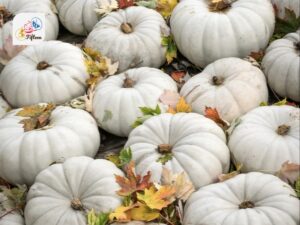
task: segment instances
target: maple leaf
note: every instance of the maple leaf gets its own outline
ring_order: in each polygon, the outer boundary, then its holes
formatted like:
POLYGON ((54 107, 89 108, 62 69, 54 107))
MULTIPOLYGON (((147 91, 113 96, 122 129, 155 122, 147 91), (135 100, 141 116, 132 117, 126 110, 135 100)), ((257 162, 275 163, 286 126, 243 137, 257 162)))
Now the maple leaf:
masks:
POLYGON ((185 71, 174 71, 171 73, 171 77, 178 83, 182 83, 184 81, 184 77, 185 77, 187 72, 185 71))
POLYGON ((122 9, 129 7, 134 5, 134 0, 118 0, 119 8, 122 9))
POLYGON ((162 46, 166 47, 166 55, 167 63, 170 64, 176 57, 177 59, 177 47, 174 40, 172 35, 168 36, 166 36, 162 37, 162 41, 161 42, 162 46))
POLYGON ((182 96, 179 100, 179 101, 176 106, 176 109, 177 113, 181 112, 185 112, 187 113, 192 112, 192 107, 188 104, 186 102, 184 98, 182 96))
POLYGON ((291 163, 288 161, 287 161, 283 163, 280 170, 278 171, 276 175, 285 182, 290 184, 294 184, 299 176, 300 176, 300 164, 292 163, 291 163))
POLYGON ((118 3, 116 0, 97 0, 97 2, 100 7, 95 9, 94 11, 101 16, 104 16, 115 10, 117 10, 119 8, 118 3))
POLYGON ((93 208, 92 210, 90 210, 87 214, 87 220, 88 224, 86 225, 107 225, 107 224, 109 220, 109 214, 107 213, 101 213, 97 215, 94 210, 93 208))
POLYGON ((132 125, 133 128, 135 128, 143 124, 145 121, 153 116, 161 114, 161 110, 158 104, 156 107, 157 108, 144 107, 140 107, 140 111, 142 112, 143 116, 138 117, 134 123, 132 125))
POLYGON ((23 107, 21 110, 16 113, 16 116, 25 117, 27 117, 18 123, 22 124, 25 132, 31 131, 35 129, 39 129, 45 127, 48 123, 52 112, 55 108, 54 104, 48 103, 50 104, 41 104, 30 106, 23 107))
POLYGON ((128 196, 137 191, 141 191, 145 189, 145 188, 149 188, 152 184, 150 181, 151 176, 151 172, 149 170, 148 172, 145 176, 141 177, 140 175, 136 175, 135 170, 135 166, 133 161, 131 161, 126 167, 125 169, 126 173, 126 177, 124 177, 117 175, 115 176, 116 180, 116 182, 120 185, 121 189, 117 192, 120 196, 128 196))
POLYGON ((179 103, 180 96, 177 92, 169 90, 164 90, 163 94, 159 97, 160 102, 161 102, 166 105, 167 105, 172 108, 176 108, 178 101, 179 103))
POLYGON ((130 210, 128 213, 129 213, 132 220, 143 221, 152 221, 160 217, 160 211, 158 210, 154 210, 149 208, 148 206, 144 204, 138 203, 138 206, 131 209, 130 210))
POLYGON ((216 108, 206 107, 205 110, 205 117, 206 117, 212 120, 216 123, 222 128, 226 130, 229 128, 230 124, 226 121, 221 118, 216 108))
POLYGON ((163 185, 167 185, 172 186, 175 188, 175 194, 176 198, 182 200, 182 201, 186 201, 193 192, 195 192, 195 188, 191 181, 188 179, 184 171, 179 174, 172 174, 172 172, 168 169, 164 167, 162 173, 161 182, 163 185))
POLYGON ((127 222, 131 221, 131 217, 129 213, 128 212, 127 214, 128 210, 132 209, 135 205, 126 206, 122 206, 122 205, 118 207, 113 211, 115 212, 110 213, 109 216, 109 220, 112 221, 116 220, 120 222, 127 222))
POLYGON ((171 15, 173 10, 178 3, 178 1, 176 0, 157 0, 156 10, 165 18, 169 18, 171 15))
POLYGON ((146 204, 150 209, 156 209, 160 210, 172 203, 172 197, 174 202, 174 198, 173 198, 176 191, 174 187, 170 186, 161 186, 158 190, 153 186, 152 185, 149 189, 145 189, 144 192, 145 193, 137 193, 137 199, 142 202, 146 204))

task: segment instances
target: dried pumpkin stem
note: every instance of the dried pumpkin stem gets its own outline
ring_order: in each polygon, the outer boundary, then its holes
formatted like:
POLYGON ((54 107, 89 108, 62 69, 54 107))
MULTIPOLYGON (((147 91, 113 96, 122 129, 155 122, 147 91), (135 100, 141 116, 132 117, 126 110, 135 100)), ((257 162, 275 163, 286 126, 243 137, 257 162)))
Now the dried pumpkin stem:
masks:
POLYGON ((42 61, 38 63, 37 68, 39 70, 44 70, 48 68, 49 67, 50 67, 52 66, 45 61, 42 61))
POLYGON ((290 126, 286 125, 280 125, 277 130, 277 132, 278 134, 283 136, 287 134, 289 132, 290 128, 290 126))
POLYGON ((123 84, 123 88, 131 88, 135 85, 135 81, 130 78, 129 77, 126 73, 125 75, 125 79, 123 84))
POLYGON ((6 7, 2 6, 0 6, 0 21, 1 21, 0 25, 1 25, 0 27, 4 26, 2 25, 9 21, 13 20, 14 16, 13 14, 6 9, 6 7))
POLYGON ((80 211, 84 209, 82 202, 79 200, 81 199, 75 198, 71 201, 71 207, 75 210, 76 210, 80 211))
POLYGON ((214 85, 218 86, 223 84, 224 82, 224 78, 223 77, 213 76, 212 80, 214 85))
POLYGON ((232 3, 237 0, 210 0, 210 2, 209 7, 210 11, 215 12, 221 12, 226 10, 230 8, 232 3))
POLYGON ((172 151, 172 146, 169 144, 162 144, 158 146, 157 151, 162 154, 164 154, 171 153, 172 151))
POLYGON ((128 34, 133 32, 133 29, 131 24, 129 23, 122 23, 120 27, 122 32, 128 34))
POLYGON ((241 209, 254 208, 255 206, 256 205, 252 202, 250 201, 246 201, 242 202, 239 206, 239 209, 241 209))

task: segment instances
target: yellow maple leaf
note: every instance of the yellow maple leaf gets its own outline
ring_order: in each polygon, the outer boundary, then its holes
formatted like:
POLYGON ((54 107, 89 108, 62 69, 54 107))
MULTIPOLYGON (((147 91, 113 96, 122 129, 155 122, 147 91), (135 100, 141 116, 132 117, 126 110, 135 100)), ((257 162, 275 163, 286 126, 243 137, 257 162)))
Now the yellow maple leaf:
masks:
POLYGON ((129 212, 130 215, 132 220, 143 221, 152 221, 160 217, 160 212, 159 210, 155 210, 151 209, 147 206, 144 204, 139 203, 138 207, 132 208, 129 212))
POLYGON ((130 206, 120 206, 116 208, 114 212, 110 213, 109 216, 110 221, 112 221, 116 220, 120 222, 122 221, 123 222, 127 222, 131 220, 130 214, 127 212, 135 206, 133 205, 130 206))
POLYGON ((171 15, 173 10, 178 3, 178 1, 176 0, 158 0, 157 2, 157 6, 156 8, 159 13, 165 18, 171 17, 169 16, 171 15))
POLYGON ((176 110, 178 114, 180 112, 184 112, 188 113, 192 111, 192 109, 191 105, 187 104, 187 103, 183 97, 182 96, 176 106, 176 110))
POLYGON ((145 189, 145 190, 143 194, 139 193, 137 193, 137 196, 138 200, 144 203, 151 209, 155 209, 162 210, 160 209, 167 207, 170 203, 171 205, 172 201, 171 199, 173 198, 176 191, 174 187, 170 186, 161 186, 158 190, 153 186, 148 189, 145 189))

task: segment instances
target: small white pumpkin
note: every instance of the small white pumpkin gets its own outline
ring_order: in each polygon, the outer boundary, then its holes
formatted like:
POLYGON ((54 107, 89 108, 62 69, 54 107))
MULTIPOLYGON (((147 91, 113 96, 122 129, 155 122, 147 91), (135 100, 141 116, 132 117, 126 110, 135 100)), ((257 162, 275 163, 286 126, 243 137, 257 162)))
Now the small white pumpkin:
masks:
POLYGON ((262 66, 268 81, 269 86, 278 94, 283 97, 287 97, 295 101, 299 102, 300 100, 300 41, 300 29, 295 33, 291 33, 287 35, 282 39, 277 40, 271 43, 267 50, 262 62, 262 66))
POLYGON ((248 113, 241 118, 241 122, 234 130, 230 137, 229 143, 229 147, 238 162, 243 163, 243 171, 247 172, 252 171, 259 171, 273 174, 280 170, 283 163, 287 161, 300 164, 300 149, 299 131, 300 109, 290 106, 269 106, 265 107, 260 107, 248 113))
POLYGON ((252 52, 257 52, 266 47, 273 33, 275 22, 274 11, 269 0, 242 0, 228 1, 233 3, 229 4, 226 8, 214 11, 210 7, 210 1, 204 0, 183 0, 175 8, 172 14, 170 22, 175 41, 181 53, 197 66, 203 67, 219 59, 229 57, 237 57, 244 58, 252 52))
POLYGON ((48 125, 46 127, 25 132, 23 126, 20 122, 28 117, 15 116, 21 109, 11 111, 4 116, 0 121, 0 176, 9 182, 15 184, 24 184, 31 185, 39 172, 47 167, 52 163, 64 160, 70 157, 77 156, 87 156, 94 157, 96 154, 100 145, 100 136, 96 122, 90 114, 85 111, 68 107, 59 106, 52 111, 48 125))
POLYGON ((155 108, 159 103, 159 99, 163 92, 166 90, 177 92, 177 85, 169 76, 160 70, 157 69, 144 67, 145 68, 131 69, 119 75, 113 76, 102 82, 97 86, 93 100, 93 114, 97 121, 99 126, 110 133, 120 136, 128 136, 132 129, 132 125, 137 118, 142 115, 139 107, 148 107, 155 108))
POLYGON ((27 196, 27 202, 25 210, 25 217, 26 225, 40 225, 44 224, 51 225, 86 225, 86 210, 94 209, 97 212, 103 212, 107 213, 113 210, 122 204, 122 198, 115 193, 121 188, 115 181, 115 175, 123 176, 123 172, 115 166, 112 162, 101 159, 96 160, 86 157, 74 157, 66 161, 62 164, 56 164, 44 170, 38 175, 34 184, 30 189, 27 196))
POLYGON ((177 174, 184 171, 196 188, 199 188, 216 181, 219 175, 228 171, 230 162, 230 157, 229 150, 226 145, 226 138, 222 129, 211 120, 201 115, 194 113, 184 113, 172 114, 166 113, 151 118, 145 121, 144 124, 134 129, 131 133, 125 147, 130 147, 132 151, 132 157, 136 164, 136 173, 145 175, 150 170, 152 174, 152 180, 156 182, 161 182, 163 167, 165 167, 173 173, 177 174), (168 154, 172 154, 172 158, 163 165, 158 159, 168 154))
POLYGON ((51 1, 49 0, 0 0, 0 8, 1 6, 4 14, 5 9, 4 23, 2 27, 0 24, 0 63, 5 64, 12 58, 18 54, 22 50, 27 46, 13 46, 13 38, 14 34, 12 34, 13 27, 12 20, 15 15, 22 13, 44 13, 46 19, 45 28, 45 40, 54 40, 58 37, 59 26, 58 19, 55 13, 55 7, 51 1))
POLYGON ((265 77, 261 70, 250 63, 244 60, 236 58, 224 58, 226 59, 221 59, 209 65, 199 74, 193 77, 185 84, 181 90, 181 94, 192 107, 194 112, 203 114, 205 110, 205 107, 212 107, 217 109, 221 117, 229 122, 237 118, 256 107, 262 102, 268 101, 268 91, 265 77))
POLYGON ((188 200, 185 206, 183 224, 186 225, 260 225, 298 225, 300 221, 299 210, 299 202, 293 189, 288 185, 275 176, 261 173, 252 172, 247 174, 241 174, 222 183, 213 184, 202 188, 193 194, 188 200))
POLYGON ((28 47, 17 56, 9 62, 0 75, 0 87, 7 100, 14 108, 37 104, 43 102, 51 102, 57 104, 61 104, 84 94, 86 89, 86 81, 89 77, 84 62, 84 57, 80 49, 70 44, 57 41, 50 41, 37 45, 28 47))
POLYGON ((55 2, 58 12, 61 23, 71 32, 78 35, 87 35, 93 28, 98 21, 99 17, 95 10, 100 7, 100 0, 79 0, 81 1, 73 0, 55 0, 55 2))
POLYGON ((6 101, 5 101, 1 95, 1 92, 0 94, 0 119, 9 111, 10 107, 6 101))
POLYGON ((288 9, 294 12, 297 18, 298 17, 300 16, 300 0, 271 0, 271 1, 274 6, 276 10, 276 16, 281 19, 285 19, 286 15, 286 9, 288 9))
POLYGON ((163 33, 168 33, 169 29, 165 21, 161 15, 154 10, 139 6, 135 6, 111 13, 100 21, 89 35, 84 46, 98 50, 104 55, 113 60, 119 62, 119 72, 125 71, 126 69, 145 66, 158 68, 166 62, 165 53, 166 49, 161 44, 163 33))

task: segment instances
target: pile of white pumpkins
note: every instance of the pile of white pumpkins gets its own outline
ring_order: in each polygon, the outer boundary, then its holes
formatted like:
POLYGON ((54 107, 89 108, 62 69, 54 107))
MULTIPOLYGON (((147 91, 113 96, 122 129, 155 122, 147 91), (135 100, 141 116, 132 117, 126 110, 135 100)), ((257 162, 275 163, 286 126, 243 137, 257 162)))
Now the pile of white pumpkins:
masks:
POLYGON ((151 171, 153 181, 160 183, 163 166, 175 173, 185 172, 197 191, 188 199, 184 209, 183 225, 296 225, 300 223, 299 201, 294 190, 274 175, 285 162, 300 164, 299 137, 299 108, 294 106, 259 106, 263 102, 268 102, 269 94, 268 86, 279 96, 295 102, 300 102, 300 30, 288 34, 283 38, 269 43, 275 27, 275 14, 271 3, 276 4, 279 17, 285 18, 285 8, 292 10, 299 17, 300 0, 243 0, 225 0, 221 7, 212 8, 209 0, 183 0, 177 4, 168 22, 156 11, 142 6, 133 6, 111 12, 101 18, 95 12, 100 3, 95 0, 43 0, 0 0, 2 23, 0 27, 0 59, 5 66, 0 76, 0 159, 0 177, 13 185, 25 184, 30 188, 27 197, 24 218, 17 211, 0 218, 0 225, 87 225, 85 213, 72 205, 74 199, 79 199, 86 209, 94 209, 98 212, 107 212, 113 210, 121 204, 122 200, 115 192, 120 188, 113 176, 125 174, 111 162, 103 159, 94 159, 100 145, 100 128, 117 136, 129 137, 125 147, 131 147, 132 157, 136 164, 136 172, 143 175, 151 171), (91 113, 63 105, 68 101, 84 95, 88 89, 86 81, 89 77, 82 51, 78 46, 56 40, 59 33, 59 20, 71 33, 88 36, 83 45, 96 50, 120 65, 116 74, 97 84, 94 94, 91 113), (38 45, 28 46, 12 46, 12 17, 18 13, 37 12, 46 14, 46 41, 38 45), (175 80, 158 68, 166 63, 166 49, 161 43, 162 37, 171 33, 180 52, 192 63, 204 70, 187 81, 179 91, 175 80), (24 130, 20 113, 23 107, 51 102, 57 106, 52 112, 47 126, 29 131, 24 130), (159 99, 166 90, 179 93, 192 108, 193 113, 164 113, 167 108, 159 99), (239 119, 239 123, 232 131, 227 139, 224 131, 212 120, 204 116, 206 107, 216 108, 222 118, 230 123, 239 119), (155 107, 159 105, 163 113, 152 117, 136 128, 132 128, 133 122, 142 114, 140 107, 155 107), (219 176, 229 172, 231 153, 242 166, 242 174, 223 182, 216 183, 219 176), (243 59, 252 53, 267 49, 260 68, 254 63, 243 59), (174 157, 164 164, 156 161, 164 153, 159 151, 160 145, 168 145, 174 157))

